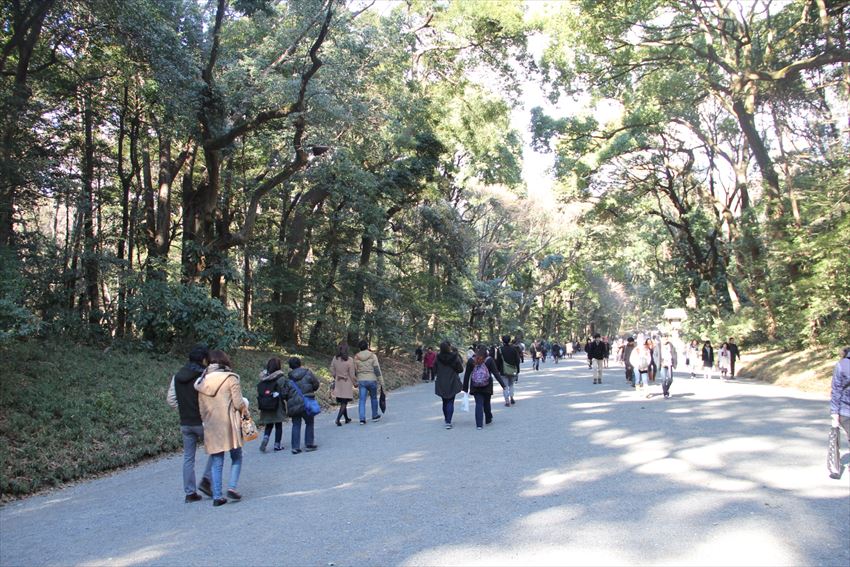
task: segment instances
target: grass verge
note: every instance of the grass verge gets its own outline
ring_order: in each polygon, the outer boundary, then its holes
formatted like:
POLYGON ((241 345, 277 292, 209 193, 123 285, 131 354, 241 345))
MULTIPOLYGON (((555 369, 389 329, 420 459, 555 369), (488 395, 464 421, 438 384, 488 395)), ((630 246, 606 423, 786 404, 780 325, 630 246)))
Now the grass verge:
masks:
MULTIPOLYGON (((0 387, 0 499, 7 500, 135 464, 148 458, 181 449, 178 414, 164 402, 170 378, 184 364, 185 358, 148 353, 107 352, 69 343, 28 341, 9 345, 0 350, 0 356, 5 361, 0 387)), ((256 349, 241 349, 230 353, 235 372, 240 375, 244 395, 250 400, 254 417, 259 418, 256 406, 256 385, 260 371, 269 357, 301 356, 304 365, 314 371, 324 385, 317 396, 323 408, 333 404, 329 389, 330 378, 327 368, 332 355, 296 350, 270 352, 256 349)), ((416 382, 419 376, 419 363, 381 357, 386 384, 389 390, 416 382)))

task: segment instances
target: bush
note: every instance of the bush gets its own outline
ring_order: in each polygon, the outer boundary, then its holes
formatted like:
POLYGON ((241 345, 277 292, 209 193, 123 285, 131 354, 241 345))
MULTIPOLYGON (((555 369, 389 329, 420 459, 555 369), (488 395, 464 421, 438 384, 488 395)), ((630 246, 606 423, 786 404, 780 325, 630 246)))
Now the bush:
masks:
POLYGON ((180 346, 200 342, 208 345, 212 348, 226 349, 246 341, 250 338, 242 326, 236 313, 228 309, 218 300, 210 297, 207 291, 199 286, 167 283, 158 281, 150 281, 141 285, 134 296, 127 302, 131 321, 142 331, 144 340, 151 345, 164 346, 180 346))
POLYGON ((0 344, 16 338, 21 338, 37 334, 41 326, 40 319, 23 305, 25 279, 20 277, 20 263, 11 251, 5 248, 0 253, 0 344))

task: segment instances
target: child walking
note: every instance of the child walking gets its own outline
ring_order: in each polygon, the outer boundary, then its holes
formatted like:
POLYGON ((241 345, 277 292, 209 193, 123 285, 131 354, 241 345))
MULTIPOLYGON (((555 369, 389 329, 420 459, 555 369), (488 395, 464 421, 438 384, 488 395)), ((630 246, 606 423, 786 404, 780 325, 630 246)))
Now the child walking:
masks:
POLYGON ((265 425, 265 430, 260 446, 260 452, 266 452, 272 430, 274 429, 275 433, 274 451, 279 451, 285 448, 281 443, 283 430, 284 411, 281 380, 286 381, 285 374, 281 368, 281 360, 277 358, 270 358, 267 363, 266 368, 260 373, 260 380, 257 387, 258 393, 258 407, 260 411, 260 425, 265 425))

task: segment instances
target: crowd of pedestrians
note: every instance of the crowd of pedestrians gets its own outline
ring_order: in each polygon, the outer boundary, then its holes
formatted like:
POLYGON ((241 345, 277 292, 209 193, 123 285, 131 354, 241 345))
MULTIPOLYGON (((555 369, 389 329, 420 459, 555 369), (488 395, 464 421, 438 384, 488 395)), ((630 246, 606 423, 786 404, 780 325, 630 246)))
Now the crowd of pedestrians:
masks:
MULTIPOLYGON (((186 503, 202 500, 199 491, 212 498, 213 507, 243 499, 238 487, 243 458, 243 421, 250 420, 249 401, 242 393, 240 378, 232 369, 228 354, 196 345, 189 354, 189 361, 172 377, 166 401, 178 410, 183 444, 183 488, 186 503), (202 443, 208 457, 200 483, 196 483, 195 462, 198 445, 202 443), (232 463, 225 491, 223 473, 226 453, 232 463)), ((521 340, 504 335, 499 346, 472 345, 464 354, 448 341, 443 341, 437 350, 417 348, 416 357, 423 365, 423 378, 434 382, 434 393, 441 398, 444 427, 451 430, 457 395, 464 394, 463 407, 469 411, 469 395, 474 399, 476 428, 480 430, 494 421, 491 403, 495 382, 501 386, 506 408, 516 405, 515 391, 526 350, 521 340)), ((283 436, 284 417, 291 421, 291 454, 301 454, 301 425, 304 429, 304 451, 316 451, 314 419, 319 407, 315 399, 321 383, 297 356, 288 359, 286 372, 280 358, 271 357, 261 372, 257 388, 259 424, 264 427, 259 449, 265 453, 274 433, 273 451, 284 451, 283 436)), ((585 351, 595 384, 602 384, 604 363, 613 348, 624 367, 626 381, 641 394, 647 394, 657 372, 661 379, 663 398, 668 398, 680 356, 669 336, 637 335, 609 342, 596 333, 583 347, 569 340, 564 346, 536 341, 529 348, 535 371, 549 351, 556 363, 564 353, 570 359, 575 352, 585 351)), ((360 341, 358 353, 350 357, 347 343, 341 343, 329 366, 332 379, 331 387, 339 407, 335 420, 337 427, 351 422, 346 405, 353 400, 355 388, 359 389, 359 421, 365 426, 367 414, 366 399, 371 399, 371 421, 380 421, 379 392, 383 394, 384 382, 378 359, 366 341, 360 341)), ((716 367, 723 379, 732 378, 740 352, 732 337, 715 353, 711 341, 691 340, 682 351, 692 379, 701 371, 704 379, 711 379, 716 367)), ((830 410, 834 437, 840 426, 850 438, 850 351, 848 347, 834 370, 830 410)))

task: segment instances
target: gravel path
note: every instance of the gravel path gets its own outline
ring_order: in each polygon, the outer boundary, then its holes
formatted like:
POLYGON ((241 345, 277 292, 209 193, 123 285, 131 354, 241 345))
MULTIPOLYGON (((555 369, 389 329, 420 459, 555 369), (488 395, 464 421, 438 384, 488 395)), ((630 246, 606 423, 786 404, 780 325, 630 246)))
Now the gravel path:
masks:
POLYGON ((671 398, 640 398, 625 384, 621 366, 605 370, 605 384, 593 386, 586 364, 575 358, 534 372, 523 369, 514 408, 504 408, 499 387, 493 399, 494 423, 476 432, 473 416, 456 410, 454 430, 443 429, 439 400, 428 383, 390 393, 388 414, 380 423, 357 424, 335 427, 330 413, 318 417, 316 435, 320 449, 313 453, 259 453, 257 441, 247 444, 240 486, 244 501, 213 509, 210 500, 183 504, 180 457, 170 457, 107 477, 8 505, 0 509, 0 565, 366 565, 561 565, 565 564, 774 565, 850 565, 850 473, 831 481, 826 472, 826 440, 829 424, 827 399, 745 380, 728 383, 676 376, 671 398))

